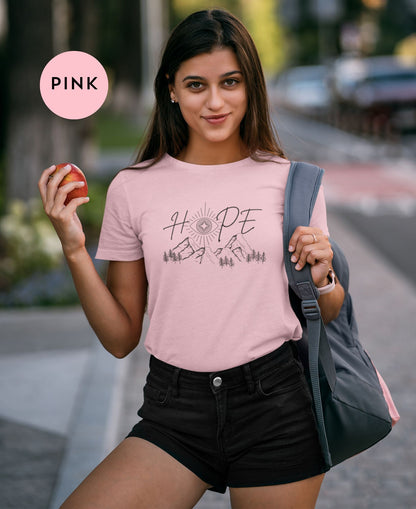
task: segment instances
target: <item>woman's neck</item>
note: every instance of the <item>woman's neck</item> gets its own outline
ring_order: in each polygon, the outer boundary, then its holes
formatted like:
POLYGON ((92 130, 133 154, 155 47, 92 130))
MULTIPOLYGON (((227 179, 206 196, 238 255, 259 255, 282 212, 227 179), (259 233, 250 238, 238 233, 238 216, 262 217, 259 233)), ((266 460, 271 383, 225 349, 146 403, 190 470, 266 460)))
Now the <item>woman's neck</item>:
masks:
POLYGON ((197 145, 190 143, 185 147, 177 157, 181 161, 193 164, 206 165, 226 164, 238 161, 248 157, 249 152, 241 140, 241 142, 237 144, 208 143, 203 145, 199 144, 197 145))

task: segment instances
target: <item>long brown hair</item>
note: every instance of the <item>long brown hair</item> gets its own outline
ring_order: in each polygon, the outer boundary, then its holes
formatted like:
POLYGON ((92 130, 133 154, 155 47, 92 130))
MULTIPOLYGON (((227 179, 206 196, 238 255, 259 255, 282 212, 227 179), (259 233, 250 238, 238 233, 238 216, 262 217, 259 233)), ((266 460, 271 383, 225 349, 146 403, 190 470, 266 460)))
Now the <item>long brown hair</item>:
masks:
POLYGON ((235 53, 244 77, 248 101, 246 114, 240 126, 240 135, 252 159, 264 160, 266 154, 285 157, 271 122, 265 81, 259 57, 254 43, 246 28, 234 15, 223 9, 211 9, 195 12, 182 21, 172 32, 166 44, 159 69, 154 82, 154 89, 156 101, 144 141, 134 164, 151 159, 151 165, 160 160, 166 152, 174 157, 179 155, 188 142, 189 133, 188 128, 177 103, 171 103, 168 85, 174 82, 175 75, 182 62, 201 54, 210 52, 217 48, 231 48, 235 53))

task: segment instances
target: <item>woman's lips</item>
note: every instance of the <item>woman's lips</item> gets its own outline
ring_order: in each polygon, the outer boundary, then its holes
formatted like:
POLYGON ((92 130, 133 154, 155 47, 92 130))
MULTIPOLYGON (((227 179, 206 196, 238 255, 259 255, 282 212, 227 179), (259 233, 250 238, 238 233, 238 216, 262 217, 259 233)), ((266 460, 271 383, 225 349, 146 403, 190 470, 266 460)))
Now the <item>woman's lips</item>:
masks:
POLYGON ((226 120, 226 119, 229 115, 229 113, 226 114, 218 115, 203 116, 203 117, 208 123, 216 125, 216 124, 220 124, 226 120))

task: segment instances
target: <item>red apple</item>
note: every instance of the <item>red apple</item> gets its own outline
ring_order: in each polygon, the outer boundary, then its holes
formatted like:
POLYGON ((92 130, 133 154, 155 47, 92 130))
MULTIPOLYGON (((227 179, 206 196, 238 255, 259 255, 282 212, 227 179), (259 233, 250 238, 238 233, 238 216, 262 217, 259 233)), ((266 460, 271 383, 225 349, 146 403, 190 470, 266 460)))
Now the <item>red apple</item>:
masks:
POLYGON ((56 170, 50 177, 54 176, 57 171, 67 165, 71 166, 71 171, 64 177, 59 185, 59 187, 72 182, 83 182, 85 183, 83 187, 75 189, 69 192, 66 199, 64 203, 66 206, 73 198, 86 197, 88 194, 88 187, 85 175, 77 166, 71 163, 63 163, 56 165, 56 170))

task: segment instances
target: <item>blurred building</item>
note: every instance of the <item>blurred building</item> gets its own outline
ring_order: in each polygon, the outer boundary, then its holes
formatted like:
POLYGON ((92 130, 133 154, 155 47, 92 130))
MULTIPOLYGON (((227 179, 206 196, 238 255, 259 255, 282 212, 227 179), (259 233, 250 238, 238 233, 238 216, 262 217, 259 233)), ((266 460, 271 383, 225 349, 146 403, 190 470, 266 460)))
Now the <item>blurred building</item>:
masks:
POLYGON ((169 12, 167 0, 141 0, 141 7, 142 56, 142 80, 143 88, 142 93, 143 101, 147 104, 153 103, 153 82, 158 66, 162 49, 167 37, 169 23, 168 14, 169 12))
POLYGON ((301 19, 305 14, 313 17, 322 22, 333 22, 339 20, 344 12, 345 2, 342 0, 280 0, 279 5, 280 13, 288 26, 293 27, 300 23, 301 19))

